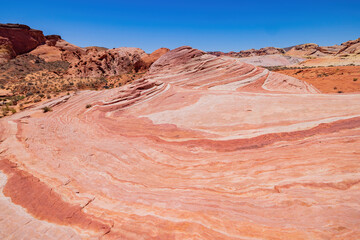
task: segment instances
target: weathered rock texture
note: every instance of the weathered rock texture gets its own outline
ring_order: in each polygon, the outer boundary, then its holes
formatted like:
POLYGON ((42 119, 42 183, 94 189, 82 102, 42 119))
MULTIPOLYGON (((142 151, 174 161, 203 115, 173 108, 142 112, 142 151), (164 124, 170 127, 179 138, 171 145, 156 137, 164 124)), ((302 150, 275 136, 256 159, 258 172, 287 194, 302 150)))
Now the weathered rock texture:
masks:
POLYGON ((136 72, 148 70, 152 64, 163 55, 169 51, 171 51, 167 48, 162 48, 155 50, 153 53, 149 54, 143 55, 140 60, 135 63, 134 67, 136 72))
POLYGON ((265 47, 258 50, 253 49, 237 52, 231 52, 225 53, 220 51, 208 52, 210 54, 217 56, 227 56, 231 57, 244 58, 244 62, 260 66, 291 66, 300 63, 304 66, 327 66, 332 65, 339 66, 353 64, 357 65, 360 64, 360 38, 358 39, 345 42, 340 45, 326 46, 322 46, 312 43, 302 44, 290 47, 284 48, 265 47), (306 57, 311 60, 304 61, 306 57))
POLYGON ((0 36, 9 40, 12 44, 13 49, 17 55, 21 54, 26 53, 34 49, 38 46, 44 44, 46 40, 44 36, 42 31, 38 30, 31 29, 31 28, 25 25, 17 24, 0 24, 0 36))
POLYGON ((146 53, 142 50, 138 48, 132 48, 120 47, 122 48, 111 49, 104 51, 99 50, 95 49, 88 49, 86 54, 82 56, 79 60, 74 62, 71 64, 68 72, 70 76, 83 77, 90 77, 113 76, 120 75, 134 70, 135 63, 139 61, 146 53))
POLYGON ((240 51, 238 54, 239 57, 244 57, 261 56, 277 54, 284 54, 285 52, 284 50, 280 48, 270 47, 266 47, 258 50, 254 49, 252 49, 244 51, 240 51))
POLYGON ((142 50, 138 48, 123 47, 114 49, 105 50, 93 47, 86 50, 86 54, 82 54, 80 58, 76 61, 73 61, 68 72, 68 76, 74 77, 89 77, 116 76, 132 72, 139 72, 148 70, 151 65, 162 55, 169 51, 169 49, 163 48, 156 50, 151 54, 147 54, 142 50))
POLYGON ((59 61, 65 61, 71 63, 79 61, 82 56, 86 54, 86 49, 77 46, 67 42, 57 35, 50 35, 46 37, 46 44, 38 46, 37 48, 30 52, 30 54, 37 56, 43 59, 48 62, 59 61))
POLYGON ((283 55, 276 54, 272 55, 258 56, 249 57, 239 58, 240 61, 254 65, 259 66, 269 67, 272 66, 290 66, 298 64, 304 61, 306 59, 299 57, 289 56, 283 55))
POLYGON ((217 56, 223 56, 240 57, 247 57, 262 56, 278 54, 284 54, 285 52, 285 50, 280 48, 270 47, 264 47, 266 48, 257 49, 253 49, 245 50, 238 52, 234 52, 224 53, 219 51, 211 52, 207 52, 210 54, 217 56))
POLYGON ((41 239, 287 239, 360 239, 360 233, 360 161, 360 95, 331 95, 317 94, 317 90, 302 81, 241 62, 234 58, 216 57, 188 47, 182 47, 167 53, 152 65, 148 76, 123 87, 104 91, 83 91, 46 103, 52 108, 52 112, 42 113, 42 105, 0 120, 0 188, 4 195, 0 196, 0 238, 20 239, 25 236, 41 239))
POLYGON ((345 42, 341 44, 341 49, 337 52, 338 56, 340 54, 360 54, 360 38, 359 38, 355 40, 352 40, 345 42))
POLYGON ((3 37, 0 36, 0 64, 8 62, 8 61, 16 56, 16 54, 13 48, 12 42, 7 38, 3 37))
POLYGON ((293 47, 288 51, 287 50, 286 55, 294 56, 298 56, 305 57, 303 56, 316 57, 339 56, 346 56, 350 54, 359 54, 360 52, 360 37, 359 39, 353 40, 348 41, 341 44, 342 45, 326 46, 320 46, 316 44, 312 43, 298 45, 293 47))
POLYGON ((286 55, 302 57, 307 56, 318 57, 322 57, 330 54, 334 54, 338 51, 331 51, 330 48, 323 47, 319 47, 319 45, 313 43, 309 43, 307 44, 297 45, 287 52, 286 51, 286 55))

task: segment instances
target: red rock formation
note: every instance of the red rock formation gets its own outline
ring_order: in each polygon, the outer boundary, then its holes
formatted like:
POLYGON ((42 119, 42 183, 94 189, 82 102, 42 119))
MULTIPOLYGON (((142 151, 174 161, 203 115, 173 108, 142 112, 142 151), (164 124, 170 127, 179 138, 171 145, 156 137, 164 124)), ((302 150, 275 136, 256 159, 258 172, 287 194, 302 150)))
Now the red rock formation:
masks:
POLYGON ((360 38, 358 38, 358 39, 345 42, 341 44, 341 49, 336 53, 339 54, 360 54, 360 38))
POLYGON ((16 56, 16 54, 13 48, 13 46, 11 42, 8 38, 5 38, 0 36, 0 64, 3 63, 8 62, 8 61, 16 56))
POLYGON ((217 56, 222 56, 241 57, 239 58, 246 57, 261 56, 279 54, 284 54, 285 52, 285 50, 280 48, 270 47, 267 47, 256 50, 257 49, 254 49, 245 50, 238 52, 234 52, 224 53, 219 51, 211 52, 207 52, 210 54, 217 56))
POLYGON ((130 72, 135 70, 134 64, 139 61, 143 56, 146 56, 146 53, 142 50, 138 48, 127 48, 123 47, 121 48, 111 49, 104 51, 99 51, 96 49, 88 49, 86 54, 80 56, 79 60, 72 63, 69 68, 68 75, 72 77, 92 77, 111 76, 115 76, 130 72))
POLYGON ((46 37, 45 35, 46 43, 49 46, 55 46, 58 41, 62 39, 61 36, 57 35, 47 35, 46 37))
POLYGON ((37 56, 49 62, 56 61, 65 61, 71 63, 79 61, 82 56, 86 54, 86 50, 82 48, 69 43, 62 39, 57 35, 51 35, 46 37, 47 39, 46 44, 38 46, 37 48, 30 52, 30 54, 37 56))
POLYGON ((235 58, 213 56, 189 47, 182 47, 164 54, 153 64, 145 77, 123 87, 99 91, 83 91, 63 97, 0 120, 0 195, 0 207, 1 217, 0 238, 20 239, 24 237, 59 239, 279 239, 360 239, 359 179, 360 119, 360 94, 319 94, 312 86, 295 79, 244 63, 235 58), (51 107, 53 111, 45 113, 40 109, 45 106, 51 107), (31 189, 32 200, 27 200, 27 189, 31 189), (64 219, 62 213, 75 213, 64 219))
POLYGON ((244 91, 243 87, 253 84, 254 88, 247 88, 246 91, 257 91, 302 92, 316 93, 317 91, 312 87, 304 82, 288 76, 280 74, 274 74, 263 68, 255 66, 242 62, 242 59, 232 58, 224 58, 213 56, 202 51, 185 46, 175 49, 159 58, 151 67, 145 78, 158 79, 163 82, 171 82, 172 85, 187 86, 198 89, 236 90, 240 91, 244 91), (191 79, 187 76, 191 74, 191 79))
POLYGON ((340 45, 328 46, 319 46, 316 44, 311 43, 307 44, 304 44, 295 46, 289 50, 286 54, 292 56, 306 56, 319 57, 323 57, 342 54, 344 55, 349 54, 355 54, 360 53, 360 38, 358 39, 345 42, 340 45))
POLYGON ((242 51, 241 51, 237 54, 239 57, 243 57, 260 56, 268 55, 279 54, 284 54, 285 52, 284 50, 280 48, 270 47, 266 47, 258 50, 253 49, 242 51))
POLYGON ((287 52, 286 53, 287 55, 294 56, 300 56, 298 57, 305 56, 317 56, 321 55, 321 52, 319 52, 319 46, 316 44, 312 43, 308 43, 308 44, 297 45, 287 52))
POLYGON ((17 55, 27 53, 35 48, 40 45, 45 44, 45 38, 42 31, 38 30, 31 29, 31 28, 25 25, 17 24, 0 24, 0 36, 9 39, 13 46, 14 51, 17 55))
POLYGON ((148 55, 144 55, 139 61, 135 63, 135 71, 137 72, 144 71, 150 68, 151 65, 164 54, 171 50, 167 49, 169 48, 161 48, 154 51, 154 52, 148 55))

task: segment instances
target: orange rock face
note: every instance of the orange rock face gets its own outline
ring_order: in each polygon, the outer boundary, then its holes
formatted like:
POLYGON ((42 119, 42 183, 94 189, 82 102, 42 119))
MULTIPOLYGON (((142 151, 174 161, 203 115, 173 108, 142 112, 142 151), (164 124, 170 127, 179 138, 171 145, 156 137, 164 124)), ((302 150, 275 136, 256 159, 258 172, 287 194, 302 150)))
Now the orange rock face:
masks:
POLYGON ((156 50, 153 53, 144 55, 139 61, 135 63, 135 70, 136 72, 143 71, 147 70, 153 63, 163 55, 169 51, 170 51, 169 49, 165 48, 160 48, 156 50))
POLYGON ((30 54, 37 56, 43 59, 48 62, 57 61, 65 61, 71 63, 78 62, 81 57, 86 54, 86 50, 80 47, 74 45, 62 39, 57 35, 50 35, 46 37, 46 44, 38 46, 37 48, 30 52, 30 54))
POLYGON ((101 50, 93 48, 87 49, 86 54, 80 56, 78 60, 73 61, 69 68, 68 75, 72 77, 92 77, 111 76, 115 76, 130 72, 134 70, 134 66, 136 62, 140 61, 141 58, 147 54, 144 51, 138 48, 132 48, 123 47, 119 48, 106 50, 101 50))
POLYGON ((99 91, 84 91, 57 99, 0 120, 0 237, 14 239, 27 236, 39 239, 290 239, 360 239, 360 176, 360 94, 322 94, 309 83, 242 62, 235 58, 213 56, 189 47, 182 47, 164 54, 153 64, 145 77, 121 88, 99 91), (44 106, 52 107, 52 111, 45 113, 40 109, 44 106))

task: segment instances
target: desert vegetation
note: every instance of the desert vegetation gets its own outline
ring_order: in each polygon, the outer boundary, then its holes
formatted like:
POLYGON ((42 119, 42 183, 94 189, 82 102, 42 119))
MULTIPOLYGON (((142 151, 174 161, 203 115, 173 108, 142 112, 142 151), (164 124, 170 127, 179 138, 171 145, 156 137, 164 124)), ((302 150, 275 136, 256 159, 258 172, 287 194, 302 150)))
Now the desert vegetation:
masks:
POLYGON ((341 93, 360 92, 360 84, 357 80, 360 76, 360 66, 356 66, 352 65, 342 66, 316 67, 290 68, 278 68, 272 69, 273 71, 291 76, 305 81, 311 84, 324 93, 341 93))
POLYGON ((0 113, 1 117, 10 115, 29 107, 36 103, 48 100, 69 93, 87 89, 92 90, 108 89, 121 86, 130 82, 143 76, 144 72, 131 72, 117 76, 108 77, 104 76, 96 77, 70 77, 65 75, 70 63, 63 61, 47 62, 40 58, 29 54, 25 54, 17 57, 6 63, 0 65, 0 94, 0 105, 3 109, 0 113))

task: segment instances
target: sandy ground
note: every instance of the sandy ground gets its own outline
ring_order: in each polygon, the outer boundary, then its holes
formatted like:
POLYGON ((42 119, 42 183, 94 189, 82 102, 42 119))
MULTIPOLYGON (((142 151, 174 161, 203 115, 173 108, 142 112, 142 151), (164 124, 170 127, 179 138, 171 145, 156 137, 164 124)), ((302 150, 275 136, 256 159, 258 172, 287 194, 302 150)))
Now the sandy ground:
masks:
POLYGON ((276 70, 276 72, 288 75, 305 81, 311 84, 324 93, 340 93, 338 92, 347 93, 360 93, 360 66, 339 66, 337 67, 321 67, 305 69, 294 69, 280 70, 276 70))

